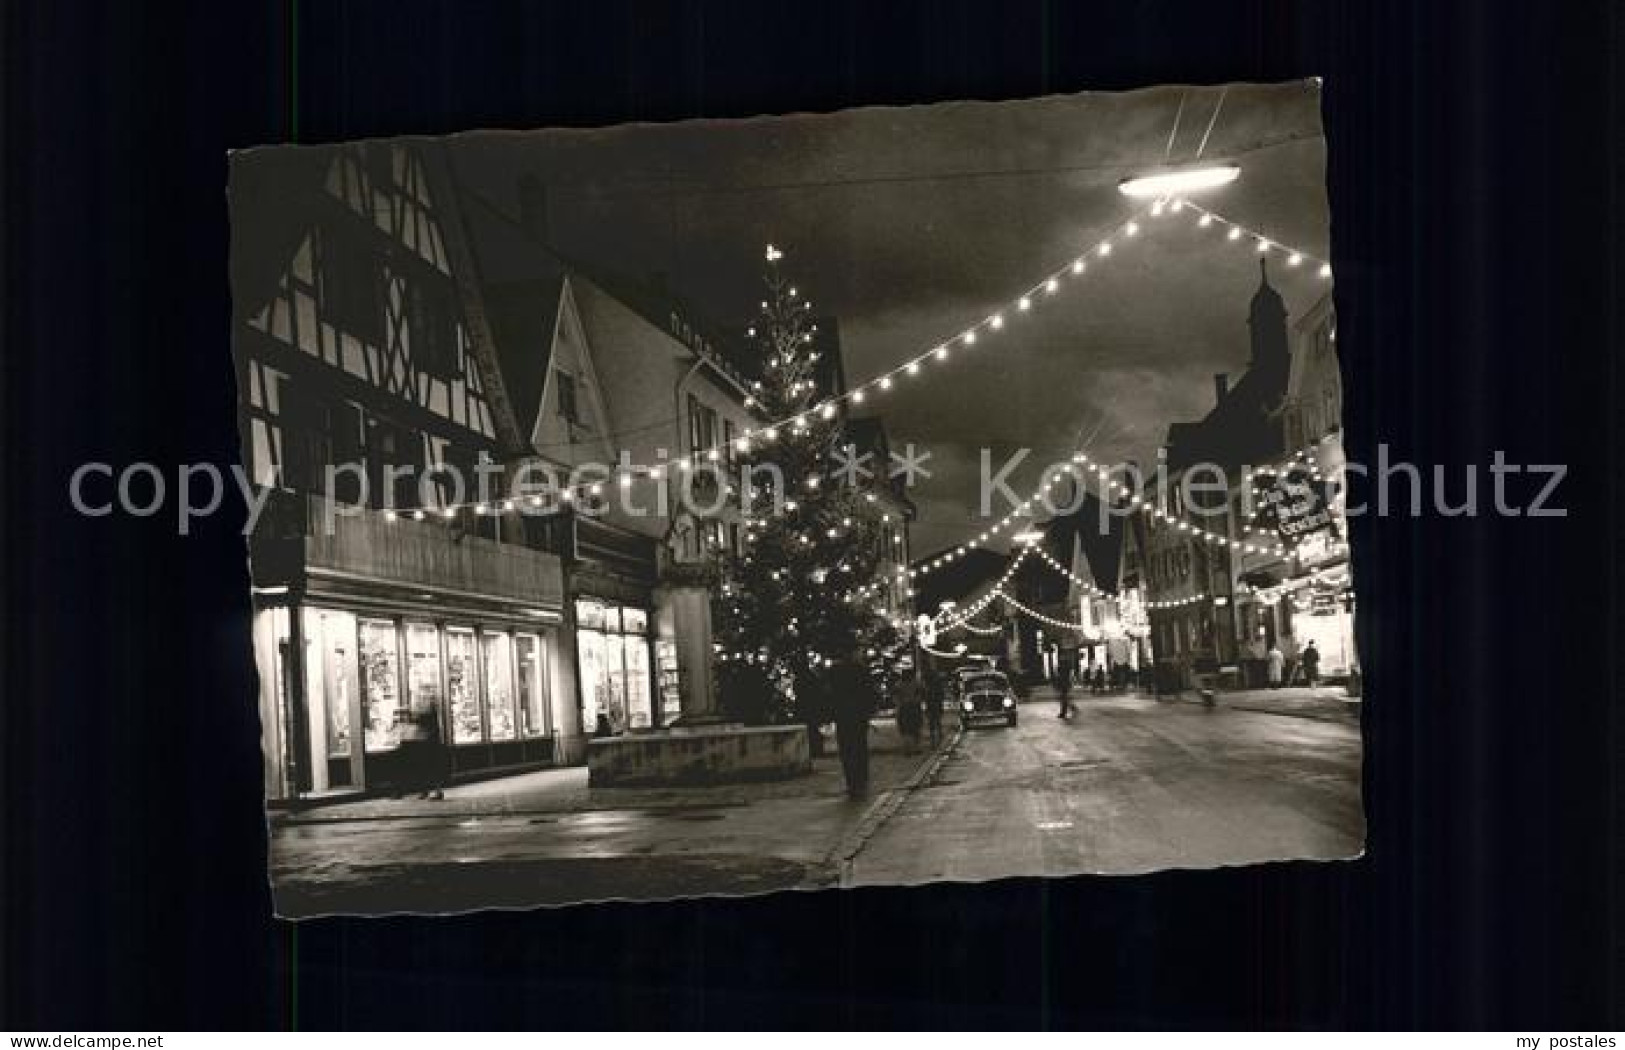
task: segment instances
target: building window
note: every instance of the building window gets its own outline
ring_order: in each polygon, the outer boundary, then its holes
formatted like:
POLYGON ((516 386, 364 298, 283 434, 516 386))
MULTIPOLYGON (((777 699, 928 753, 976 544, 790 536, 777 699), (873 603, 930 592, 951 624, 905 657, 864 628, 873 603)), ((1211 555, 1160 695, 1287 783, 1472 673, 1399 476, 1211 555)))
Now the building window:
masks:
POLYGON ((466 628, 448 628, 445 633, 446 665, 446 690, 450 708, 451 738, 454 744, 479 743, 484 739, 474 659, 474 633, 466 628))
POLYGON ((649 667, 646 611, 612 606, 585 598, 577 602, 577 636, 584 729, 590 733, 596 731, 601 716, 611 732, 620 733, 629 728, 650 728, 653 724, 652 695, 649 667))
POLYGON ((396 627, 393 621, 363 621, 360 625, 359 658, 365 725, 365 747, 368 752, 391 750, 399 745, 399 723, 404 713, 399 685, 399 668, 396 627))
POLYGON ((482 633, 480 637, 484 672, 486 713, 491 737, 492 742, 514 740, 517 734, 513 684, 513 655, 511 638, 505 633, 482 633))
POLYGON ((424 443, 421 434, 381 417, 368 417, 367 432, 369 464, 369 480, 375 504, 404 508, 415 508, 421 501, 420 483, 423 470, 424 443))
POLYGON ((355 620, 351 614, 337 611, 311 609, 306 621, 306 648, 307 702, 313 729, 312 738, 324 741, 326 759, 336 759, 350 756, 352 743, 350 705, 356 694, 356 665, 351 656, 355 645, 355 620))
POLYGON ((312 484, 326 484, 325 468, 334 467, 333 490, 328 495, 339 503, 358 504, 365 494, 360 474, 365 472, 366 456, 365 415, 357 405, 348 402, 323 406, 326 460, 321 465, 324 477, 311 479, 312 484))
POLYGON ((440 708, 442 697, 439 637, 436 627, 431 624, 412 623, 406 629, 410 712, 415 716, 423 714, 431 708, 440 708))
POLYGON ((439 283, 415 279, 407 281, 407 314, 413 359, 419 369, 441 378, 453 378, 458 372, 458 358, 456 313, 450 296, 439 283))
POLYGON ((718 416, 716 411, 702 404, 696 396, 689 394, 690 452, 698 452, 710 449, 716 444, 717 424, 718 416))
POLYGON ((372 258, 365 249, 346 243, 333 226, 321 230, 321 299, 324 316, 342 330, 367 343, 380 346, 383 342, 384 314, 381 292, 381 275, 372 258))
POLYGON ((543 652, 539 636, 531 634, 515 634, 514 641, 516 654, 518 698, 521 734, 528 738, 544 736, 547 731, 547 692, 544 675, 543 652))
POLYGON ((555 370, 555 382, 557 391, 558 409, 559 416, 572 425, 580 425, 581 421, 579 409, 577 387, 575 377, 561 370, 555 370))

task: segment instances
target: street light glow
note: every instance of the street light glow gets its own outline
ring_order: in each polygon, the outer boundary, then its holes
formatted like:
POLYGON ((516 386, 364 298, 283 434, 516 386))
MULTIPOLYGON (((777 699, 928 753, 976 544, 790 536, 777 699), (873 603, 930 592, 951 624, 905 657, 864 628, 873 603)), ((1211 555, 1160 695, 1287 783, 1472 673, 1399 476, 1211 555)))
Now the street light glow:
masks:
POLYGON ((1215 188, 1234 181, 1239 177, 1240 167, 1234 164, 1215 166, 1159 173, 1128 178, 1119 183, 1119 192, 1133 198, 1165 198, 1215 188))

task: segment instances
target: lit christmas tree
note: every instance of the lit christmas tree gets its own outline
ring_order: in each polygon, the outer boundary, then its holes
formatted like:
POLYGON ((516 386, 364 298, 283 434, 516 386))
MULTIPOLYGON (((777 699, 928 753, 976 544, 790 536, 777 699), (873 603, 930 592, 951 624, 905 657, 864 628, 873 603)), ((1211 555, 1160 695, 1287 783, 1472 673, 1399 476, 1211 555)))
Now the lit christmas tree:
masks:
POLYGON ((836 369, 820 369, 811 304, 781 271, 782 252, 769 245, 761 314, 747 334, 761 358, 761 378, 754 383, 754 398, 768 419, 790 422, 760 429, 736 443, 733 453, 745 523, 741 553, 724 557, 716 620, 722 706, 733 717, 752 722, 797 720, 808 726, 815 751, 821 746, 817 728, 830 716, 825 682, 834 663, 864 652, 875 662, 898 647, 897 635, 883 615, 854 592, 873 577, 879 558, 879 522, 863 489, 832 476, 833 454, 843 443, 843 415, 830 389, 819 389, 819 375, 836 375, 836 369))

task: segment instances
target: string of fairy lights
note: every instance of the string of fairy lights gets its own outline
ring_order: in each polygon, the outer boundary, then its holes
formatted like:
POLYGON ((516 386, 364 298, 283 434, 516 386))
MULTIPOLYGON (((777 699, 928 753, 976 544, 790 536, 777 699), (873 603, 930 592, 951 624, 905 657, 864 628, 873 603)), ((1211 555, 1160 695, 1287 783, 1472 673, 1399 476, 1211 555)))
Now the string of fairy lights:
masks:
POLYGON ((1095 625, 1079 622, 1064 621, 1028 607, 1014 597, 1007 594, 1001 594, 1002 601, 1022 614, 1036 621, 1052 627, 1064 630, 1086 631, 1095 629, 1095 625))
MULTIPOLYGON (((1084 589, 1093 596, 1108 600, 1116 599, 1117 595, 1103 590, 1083 580, 1056 560, 1034 542, 1023 547, 1013 559, 1003 575, 988 591, 964 610, 941 611, 933 621, 937 630, 948 631, 961 628, 985 635, 1002 633, 1001 627, 982 627, 969 622, 991 603, 997 601, 1036 621, 1059 629, 1089 631, 1097 629, 1098 625, 1087 622, 1063 620, 1028 606, 1007 591, 1005 586, 1028 555, 1036 554, 1042 563, 1084 589)), ((1208 592, 1199 592, 1182 598, 1145 602, 1144 607, 1150 610, 1165 610, 1187 607, 1214 600, 1208 592)))
POLYGON ((941 609, 933 619, 938 630, 949 630, 971 620, 990 604, 1002 596, 1004 586, 1019 568, 1032 549, 1030 545, 1022 548, 1010 562, 1002 576, 981 596, 961 610, 941 609))
MULTIPOLYGON (((1106 490, 1173 527, 1214 544, 1245 553, 1289 556, 1290 550, 1281 543, 1244 538, 1240 539, 1194 525, 1184 518, 1171 513, 1117 482, 1110 468, 1094 462, 1081 451, 1059 468, 1060 474, 1081 478, 1086 471, 1094 473, 1106 490)), ((945 619, 939 626, 940 630, 961 627, 985 634, 998 633, 999 628, 976 628, 967 622, 993 601, 1002 601, 1037 620, 1054 626, 1087 629, 1087 625, 1062 621, 1027 608, 1002 589, 1004 584, 1027 554, 1036 554, 1044 563, 1093 596, 1109 599, 1115 596, 1076 575, 1036 544, 1026 544, 998 584, 963 612, 945 619)), ((1035 501, 1059 482, 1059 475, 1051 475, 1029 496, 986 532, 908 572, 910 577, 935 570, 966 555, 971 549, 1026 515, 1035 501)), ((1321 477, 1316 454, 1326 437, 1301 447, 1280 464, 1253 472, 1260 475, 1269 475, 1300 467, 1311 470, 1315 477, 1321 477)), ((1181 608, 1214 600, 1211 594, 1201 592, 1179 598, 1144 602, 1147 610, 1165 610, 1181 608)), ((870 584, 856 592, 860 597, 872 593, 880 584, 870 584)), ((1248 537, 1262 535, 1249 527, 1248 537)))
POLYGON ((1232 537, 1224 533, 1194 524, 1181 515, 1168 511, 1157 499, 1149 499, 1122 484, 1108 465, 1093 462, 1085 453, 1078 453, 1074 458, 1095 474, 1104 490, 1135 508, 1169 526, 1216 546, 1224 546, 1243 553, 1268 554, 1283 558, 1289 556, 1290 552, 1285 545, 1278 542, 1260 542, 1232 537))
MULTIPOLYGON (((896 568, 895 575, 899 584, 905 579, 911 580, 946 566, 966 556, 973 550, 985 544, 1002 532, 1031 517, 1032 506, 1059 482, 1059 476, 1046 473, 1037 488, 994 524, 958 546, 916 566, 896 568)), ((878 591, 884 583, 876 581, 858 589, 858 597, 867 597, 878 591)), ((1067 463, 1054 468, 1061 473, 1076 477, 1075 464, 1067 463)), ((911 586, 906 592, 912 593, 911 586)))
POLYGON ((1043 562, 1089 594, 1094 597, 1109 599, 1114 596, 1092 583, 1083 579, 1075 574, 1071 569, 1063 565, 1046 551, 1034 543, 1033 550, 1043 562))
POLYGON ((1268 587, 1252 587, 1252 595, 1264 604, 1273 604, 1287 595, 1312 586, 1340 587, 1347 584, 1352 576, 1345 565, 1338 565, 1315 570, 1306 576, 1268 587))
POLYGON ((1318 481, 1326 480, 1319 462, 1319 453, 1324 444, 1334 439, 1335 435, 1329 434, 1307 443, 1279 461, 1268 465, 1251 468, 1249 472, 1252 477, 1274 477, 1294 471, 1301 470, 1310 474, 1312 478, 1318 481))
MULTIPOLYGON (((932 367, 946 364, 1008 328, 1013 322, 1041 308, 1043 303, 1112 257, 1123 246, 1134 241, 1150 221, 1189 212, 1196 228, 1216 227, 1225 230, 1226 239, 1251 245, 1258 254, 1282 254, 1288 268, 1313 265, 1321 279, 1331 279, 1331 264, 1322 257, 1278 241, 1224 215, 1183 198, 1159 199, 1106 231, 1084 251, 1042 275, 1002 307, 859 384, 830 394, 799 412, 750 429, 732 439, 732 451, 747 453, 759 442, 776 442, 782 430, 805 431, 811 417, 832 419, 843 405, 861 406, 925 374, 932 367)), ((641 479, 660 481, 674 473, 681 476, 722 462, 730 454, 727 440, 691 450, 688 454, 656 464, 621 464, 601 477, 557 487, 557 505, 545 494, 521 494, 509 498, 448 501, 414 508, 384 507, 385 520, 454 518, 463 513, 488 515, 556 509, 602 495, 608 486, 629 487, 641 479)), ((946 555, 935 564, 946 564, 976 545, 986 543, 1031 504, 1030 499, 1004 520, 946 555)), ((785 253, 770 244, 765 251, 770 262, 778 262, 785 253)))
MULTIPOLYGON (((844 407, 856 408, 976 349, 1089 273, 1142 233, 1142 223, 1189 212, 1197 229, 1222 229, 1225 240, 1251 246, 1258 255, 1282 254, 1287 268, 1313 267, 1321 280, 1332 278, 1329 260, 1282 243, 1220 213, 1182 198, 1157 200, 1110 229, 1083 252, 1046 273, 999 309, 982 317, 944 339, 857 384, 826 396, 796 413, 747 430, 731 440, 695 448, 673 460, 647 465, 624 463, 598 477, 555 488, 557 504, 543 493, 493 500, 451 501, 408 509, 385 507, 385 520, 451 518, 470 512, 478 516, 557 509, 602 495, 609 485, 627 489, 640 479, 657 481, 715 468, 736 453, 747 454, 759 443, 773 443, 784 430, 803 435, 813 417, 829 421, 844 407)), ((1111 468, 1078 450, 1068 462, 1046 472, 1037 488, 997 521, 951 549, 917 566, 896 568, 895 582, 912 595, 914 580, 956 562, 1032 518, 1033 505, 1067 477, 1081 481, 1093 473, 1102 491, 1168 526, 1213 545, 1244 553, 1289 556, 1289 548, 1249 527, 1241 539, 1197 525, 1121 483, 1111 468)), ((943 609, 932 619, 937 631, 964 630, 987 637, 1003 633, 1004 627, 971 622, 996 601, 1039 623, 1063 630, 1089 630, 1094 625, 1060 619, 1024 604, 1005 588, 1030 554, 1092 597, 1111 599, 1115 596, 1078 576, 1034 542, 1027 542, 1011 560, 1001 577, 982 595, 962 609, 943 609)), ((1278 464, 1250 471, 1253 479, 1305 469, 1316 481, 1323 480, 1317 453, 1324 438, 1304 446, 1278 464)), ((1175 609, 1214 600, 1210 594, 1198 593, 1176 599, 1142 602, 1147 610, 1175 609)), ((1263 601, 1275 601, 1305 584, 1301 580, 1252 591, 1263 601)), ((1331 585, 1348 580, 1348 573, 1318 569, 1306 582, 1331 585)), ((878 592, 884 581, 875 581, 846 593, 847 601, 861 600, 878 592)), ((784 252, 769 244, 765 252, 770 263, 781 261, 784 252)), ((815 473, 802 480, 804 488, 815 489, 825 478, 815 473)), ((753 538, 754 519, 746 518, 746 540, 753 538)), ((784 512, 797 510, 793 497, 782 504, 784 512)), ((746 409, 755 409, 754 398, 746 398, 746 409)))
MULTIPOLYGON (((1239 540, 1224 534, 1203 529, 1167 512, 1115 480, 1115 474, 1109 466, 1095 463, 1083 452, 1074 453, 1071 463, 1057 465, 1053 470, 1081 480, 1080 467, 1087 467, 1106 484, 1107 490, 1165 522, 1215 543, 1220 543, 1242 552, 1285 556, 1287 551, 1283 544, 1263 539, 1268 534, 1247 526, 1244 531, 1247 536, 1256 538, 1239 540)), ((1037 490, 1015 505, 1011 511, 989 528, 949 550, 912 568, 897 571, 912 577, 928 574, 961 558, 1020 521, 1029 517, 1032 505, 1059 482, 1059 476, 1047 476, 1037 490)), ((1333 438, 1331 434, 1303 446, 1278 463, 1250 469, 1249 478, 1277 476, 1293 469, 1305 469, 1316 481, 1325 480, 1316 455, 1323 444, 1333 438)))

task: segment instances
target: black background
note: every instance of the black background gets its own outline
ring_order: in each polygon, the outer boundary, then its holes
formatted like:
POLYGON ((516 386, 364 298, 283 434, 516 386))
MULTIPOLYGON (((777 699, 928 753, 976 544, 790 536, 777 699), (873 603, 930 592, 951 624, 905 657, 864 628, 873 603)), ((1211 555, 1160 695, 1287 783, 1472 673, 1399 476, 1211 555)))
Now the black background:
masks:
POLYGON ((122 12, 40 0, 4 9, 4 522, 4 1028, 744 1026, 1457 1026, 1534 1029, 1621 1028, 1621 964, 1617 497, 1619 84, 1607 65, 1621 26, 1605 6, 1453 3, 1094 5, 1055 3, 444 4, 116 5, 122 12), (226 274, 225 150, 262 142, 732 115, 1323 74, 1348 448, 1366 462, 1385 441, 1396 457, 1458 466, 1505 449, 1513 462, 1570 464, 1562 520, 1362 519, 1353 528, 1367 692, 1369 855, 1357 863, 607 907, 431 920, 276 922, 270 920, 240 509, 179 538, 171 517, 82 519, 69 510, 65 481, 82 460, 228 463, 237 459, 226 274))

